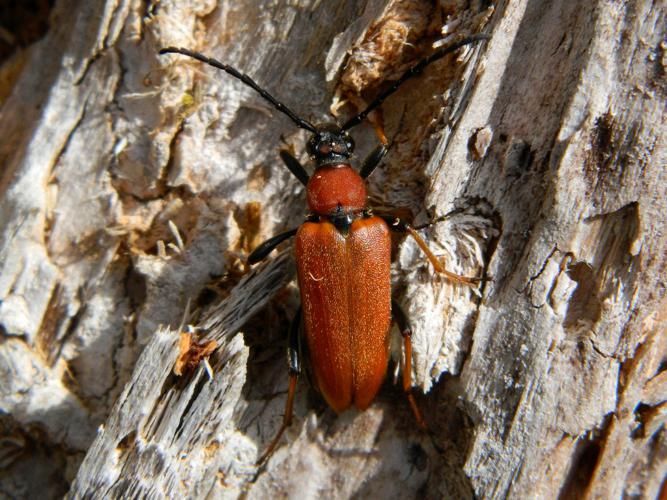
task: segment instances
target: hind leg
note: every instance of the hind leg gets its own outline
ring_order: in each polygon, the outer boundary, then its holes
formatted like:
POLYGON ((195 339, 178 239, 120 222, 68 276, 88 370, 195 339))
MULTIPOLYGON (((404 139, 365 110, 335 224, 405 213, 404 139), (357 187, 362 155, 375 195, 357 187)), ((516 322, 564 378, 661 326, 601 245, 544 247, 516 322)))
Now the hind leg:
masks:
POLYGON ((286 404, 282 425, 274 438, 258 461, 258 465, 264 463, 271 455, 280 441, 284 432, 292 424, 293 405, 297 381, 298 377, 301 373, 300 342, 301 307, 299 307, 292 321, 289 336, 289 343, 287 351, 289 382, 288 394, 286 404))
POLYGON ((397 324, 401 333, 404 343, 403 355, 404 359, 402 370, 402 378, 403 388, 409 403, 419 427, 426 431, 429 429, 422 416, 411 391, 412 387, 412 348, 411 339, 412 331, 405 313, 396 301, 392 298, 392 318, 397 324))

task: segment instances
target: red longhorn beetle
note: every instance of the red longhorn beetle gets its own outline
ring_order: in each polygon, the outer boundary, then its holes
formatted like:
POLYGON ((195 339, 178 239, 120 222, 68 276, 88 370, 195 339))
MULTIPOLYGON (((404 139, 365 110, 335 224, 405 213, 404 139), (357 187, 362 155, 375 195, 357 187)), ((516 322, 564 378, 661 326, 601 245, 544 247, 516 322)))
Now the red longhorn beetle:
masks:
POLYGON ((404 221, 390 216, 376 216, 367 206, 364 179, 370 175, 388 151, 384 141, 365 159, 358 174, 349 164, 355 145, 347 131, 361 122, 408 79, 422 72, 425 67, 463 46, 489 38, 486 34, 478 34, 437 50, 414 66, 359 113, 341 126, 332 123, 316 126, 298 116, 246 75, 223 63, 187 49, 171 47, 160 50, 160 54, 176 53, 190 57, 224 71, 251 87, 279 111, 285 114, 299 127, 313 133, 307 144, 307 152, 317 167, 311 177, 297 159, 284 149, 279 154, 286 166, 306 188, 309 215, 300 227, 275 236, 257 247, 247 258, 250 265, 261 261, 283 241, 295 236, 295 251, 301 300, 290 329, 287 353, 290 382, 283 422, 277 434, 259 461, 263 462, 272 452, 291 421, 297 378, 302 371, 300 330, 302 321, 315 384, 329 405, 339 414, 353 405, 363 411, 370 405, 386 376, 389 352, 389 334, 392 318, 398 325, 404 340, 403 388, 419 426, 423 429, 427 427, 411 393, 411 329, 405 313, 391 297, 390 268, 391 230, 411 234, 437 271, 455 282, 470 284, 480 281, 448 272, 414 229, 404 221))

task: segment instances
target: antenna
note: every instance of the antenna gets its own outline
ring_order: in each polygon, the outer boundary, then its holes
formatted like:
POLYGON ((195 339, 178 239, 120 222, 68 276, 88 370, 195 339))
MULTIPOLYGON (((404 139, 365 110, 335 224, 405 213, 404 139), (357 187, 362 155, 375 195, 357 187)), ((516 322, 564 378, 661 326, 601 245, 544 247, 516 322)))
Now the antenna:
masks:
POLYGON ((449 46, 442 47, 406 71, 396 82, 377 97, 361 112, 347 121, 342 127, 342 130, 348 130, 364 121, 369 113, 382 104, 384 100, 398 90, 401 85, 411 78, 419 74, 429 65, 461 47, 480 41, 490 39, 489 35, 485 34, 478 34, 463 39, 449 46))
POLYGON ((297 127, 307 130, 313 133, 317 132, 316 128, 306 120, 301 118, 286 106, 275 98, 268 92, 262 88, 251 78, 247 75, 238 71, 234 68, 219 61, 208 57, 202 54, 184 48, 172 47, 167 47, 159 51, 159 55, 170 54, 180 54, 192 58, 209 65, 222 70, 241 81, 255 90, 266 100, 270 103, 279 111, 285 114, 295 123, 297 127))

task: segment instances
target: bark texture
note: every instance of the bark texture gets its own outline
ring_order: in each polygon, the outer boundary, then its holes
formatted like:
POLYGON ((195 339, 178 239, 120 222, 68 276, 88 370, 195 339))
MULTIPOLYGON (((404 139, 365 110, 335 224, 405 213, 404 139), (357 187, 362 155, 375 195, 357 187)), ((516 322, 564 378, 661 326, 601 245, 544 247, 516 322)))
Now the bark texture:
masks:
MULTIPOLYGON (((56 3, 47 35, 0 68, 3 99, 0 122, 0 494, 15 497, 132 497, 461 498, 656 498, 667 470, 666 413, 667 367, 665 66, 666 4, 649 0, 576 2, 535 0, 499 1, 201 1, 75 0, 56 3), (421 223, 438 221, 421 233, 452 272, 489 277, 477 290, 455 285, 436 275, 412 240, 396 241, 393 291, 410 316, 414 331, 413 380, 426 394, 417 398, 433 434, 419 432, 400 388, 388 382, 368 411, 335 415, 303 379, 298 385, 294 423, 265 467, 254 465, 280 425, 288 382, 284 358, 287 327, 298 301, 290 246, 249 271, 242 262, 263 239, 300 224, 305 214, 303 188, 278 161, 277 149, 291 144, 304 162, 305 134, 248 88, 227 75, 179 56, 157 56, 160 47, 181 46, 207 53, 242 70, 311 122, 349 116, 435 46, 481 30, 492 37, 433 65, 384 103, 382 117, 393 148, 369 181, 370 204, 421 223), (191 354, 212 339, 217 345, 208 361, 190 357, 194 369, 179 377, 172 370, 188 340, 182 333, 192 333, 191 354)), ((378 141, 369 123, 353 129, 360 158, 378 141)))

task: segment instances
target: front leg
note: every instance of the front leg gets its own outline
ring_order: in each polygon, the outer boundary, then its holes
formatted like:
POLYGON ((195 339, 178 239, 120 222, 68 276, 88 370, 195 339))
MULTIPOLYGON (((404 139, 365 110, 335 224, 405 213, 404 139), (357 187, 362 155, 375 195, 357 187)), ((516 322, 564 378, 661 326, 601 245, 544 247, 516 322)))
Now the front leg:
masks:
POLYGON ((305 169, 295 157, 288 151, 288 150, 284 149, 279 151, 279 155, 282 160, 290 171, 304 186, 308 184, 309 176, 305 169))
POLYGON ((364 179, 368 177, 379 164, 380 162, 387 153, 388 149, 385 144, 381 144, 371 152, 364 160, 361 167, 360 172, 360 176, 364 179))

